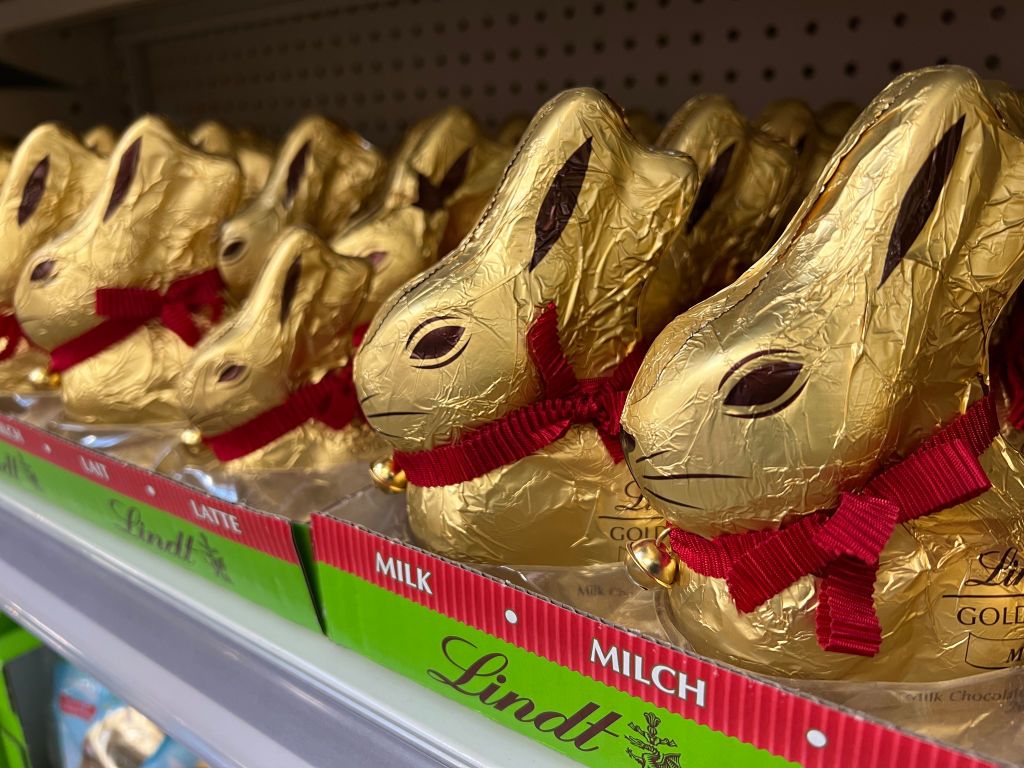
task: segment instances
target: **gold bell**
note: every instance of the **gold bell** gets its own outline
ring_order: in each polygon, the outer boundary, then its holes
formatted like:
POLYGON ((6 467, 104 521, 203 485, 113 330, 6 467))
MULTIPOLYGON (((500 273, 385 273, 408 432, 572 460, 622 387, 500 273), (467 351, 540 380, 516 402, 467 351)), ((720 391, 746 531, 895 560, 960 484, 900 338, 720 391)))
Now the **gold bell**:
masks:
POLYGON ((52 372, 43 367, 35 367, 28 374, 28 380, 34 386, 41 389, 55 389, 59 387, 61 382, 60 373, 52 372))
POLYGON ((179 438, 181 443, 190 447, 195 447, 202 443, 202 433, 197 427, 191 427, 182 431, 179 438))
POLYGON ((627 572, 632 581, 645 590, 658 586, 669 589, 678 581, 681 568, 677 557, 667 544, 670 529, 666 528, 654 539, 647 539, 633 542, 628 545, 625 561, 627 572))
POLYGON ((369 468, 370 477, 378 488, 389 493, 401 493, 405 491, 407 484, 406 476, 404 470, 399 469, 396 471, 393 459, 389 458, 374 461, 369 468))

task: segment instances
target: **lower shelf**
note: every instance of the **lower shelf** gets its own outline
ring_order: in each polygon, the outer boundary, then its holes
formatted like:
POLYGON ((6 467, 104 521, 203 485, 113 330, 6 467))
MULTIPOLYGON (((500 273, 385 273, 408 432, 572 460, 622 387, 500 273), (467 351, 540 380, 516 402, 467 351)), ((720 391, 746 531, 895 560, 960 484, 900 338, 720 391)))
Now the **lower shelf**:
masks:
POLYGON ((62 655, 103 682, 189 748, 220 768, 334 768, 338 766, 572 766, 569 760, 306 630, 141 550, 42 500, 6 487, 0 491, 0 606, 62 655))

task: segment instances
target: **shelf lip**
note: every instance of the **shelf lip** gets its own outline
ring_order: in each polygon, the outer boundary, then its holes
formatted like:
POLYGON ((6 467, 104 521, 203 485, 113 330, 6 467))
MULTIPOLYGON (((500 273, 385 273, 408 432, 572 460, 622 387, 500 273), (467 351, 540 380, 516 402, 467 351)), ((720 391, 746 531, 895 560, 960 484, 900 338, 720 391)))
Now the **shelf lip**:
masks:
POLYGON ((0 8, 0 34, 7 34, 39 27, 75 21, 92 16, 121 12, 129 7, 152 3, 156 0, 47 0, 43 3, 38 0, 6 0, 0 8))
POLYGON ((58 651, 151 717, 174 737, 218 767, 281 766, 319 768, 330 765, 487 766, 574 765, 568 759, 358 655, 151 554, 39 498, 5 485, 0 488, 0 606, 58 651))

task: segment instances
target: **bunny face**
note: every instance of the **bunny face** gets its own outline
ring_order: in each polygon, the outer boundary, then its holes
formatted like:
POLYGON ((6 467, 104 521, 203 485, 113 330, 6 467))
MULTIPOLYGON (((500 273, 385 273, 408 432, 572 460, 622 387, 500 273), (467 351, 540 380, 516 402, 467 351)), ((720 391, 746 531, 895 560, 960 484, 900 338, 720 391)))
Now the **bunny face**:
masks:
POLYGON ((260 194, 233 218, 224 224, 221 234, 219 269, 233 296, 240 301, 246 296, 269 255, 269 246, 285 225, 307 225, 323 237, 331 236, 352 217, 379 182, 385 164, 381 153, 360 136, 322 117, 312 116, 299 121, 282 143, 276 162, 260 194))
POLYGON ((415 144, 399 148, 379 205, 348 227, 331 242, 336 252, 366 259, 374 271, 370 291, 360 316, 360 322, 368 322, 388 297, 402 284, 435 262, 442 246, 440 241, 448 228, 451 208, 470 204, 483 187, 494 186, 494 165, 475 121, 462 109, 448 108, 416 127, 410 139, 415 144))
POLYGON ((27 336, 49 351, 100 323, 95 313, 95 290, 107 286, 129 286, 164 289, 177 278, 214 267, 216 230, 220 222, 236 208, 240 189, 240 174, 235 162, 200 152, 180 140, 161 119, 144 116, 123 134, 93 201, 66 232, 42 246, 29 259, 20 276, 15 295, 15 308, 27 336))
POLYGON ((646 338, 652 338, 673 318, 700 298, 730 283, 764 251, 781 228, 798 170, 796 153, 787 146, 751 126, 733 104, 723 96, 699 96, 688 101, 671 117, 657 143, 657 147, 683 152, 695 160, 701 172, 701 184, 681 234, 648 283, 641 304, 641 324, 646 338))
POLYGON ((580 379, 605 374, 637 340, 634 315, 640 288, 661 249, 671 240, 695 184, 694 166, 688 158, 645 150, 631 137, 617 108, 597 92, 584 89, 564 92, 541 109, 523 140, 490 207, 473 232, 438 267, 401 291, 379 314, 356 358, 356 383, 369 424, 400 450, 419 450, 443 443, 536 398, 540 386, 527 354, 525 337, 541 306, 553 301, 560 312, 563 346, 580 379))
POLYGON ((904 455, 961 411, 978 376, 987 373, 987 346, 992 325, 1022 277, 1024 232, 1005 226, 1024 217, 1020 102, 997 109, 1000 89, 959 68, 934 68, 902 77, 881 93, 853 127, 824 171, 822 193, 807 200, 776 246, 733 286, 676 319, 657 339, 635 381, 622 417, 630 468, 651 504, 676 525, 705 536, 774 526, 792 516, 834 505, 840 490, 857 489, 892 456, 904 455))
POLYGON ((206 435, 217 435, 244 423, 284 400, 294 389, 345 363, 351 352, 349 334, 370 280, 370 268, 364 260, 339 256, 309 230, 288 227, 274 242, 271 256, 242 309, 199 344, 178 382, 181 401, 189 420, 206 435))
POLYGON ((52 237, 77 216, 93 198, 102 180, 107 163, 97 155, 85 148, 72 133, 52 122, 36 127, 22 142, 13 156, 10 170, 0 190, 0 261, 0 309, 10 311, 13 306, 15 287, 25 262, 36 248, 52 237))

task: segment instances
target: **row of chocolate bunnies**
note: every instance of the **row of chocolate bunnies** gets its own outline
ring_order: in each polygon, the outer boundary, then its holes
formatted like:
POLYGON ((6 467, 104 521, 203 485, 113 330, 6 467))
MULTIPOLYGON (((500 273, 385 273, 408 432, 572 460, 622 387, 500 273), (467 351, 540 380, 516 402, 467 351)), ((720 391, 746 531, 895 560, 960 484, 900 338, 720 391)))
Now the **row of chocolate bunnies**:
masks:
POLYGON ((724 97, 699 96, 678 109, 652 146, 637 141, 618 107, 594 89, 567 90, 540 108, 515 148, 487 138, 469 115, 453 107, 414 125, 390 160, 356 134, 317 117, 301 121, 273 155, 261 141, 210 124, 187 141, 160 119, 144 116, 125 131, 106 159, 57 126, 40 126, 16 149, 0 198, 0 302, 6 312, 3 387, 59 386, 66 419, 90 423, 189 421, 188 440, 236 474, 327 469, 375 460, 376 480, 405 494, 416 541, 442 554, 469 562, 576 566, 620 560, 622 531, 665 530, 628 548, 633 568, 669 590, 664 616, 698 651, 757 670, 806 677, 928 681, 950 679, 1001 666, 1024 641, 1024 621, 985 622, 988 607, 1020 615, 1018 547, 1024 540, 1024 462, 999 433, 995 393, 988 390, 989 346, 998 321, 1024 275, 1024 101, 1011 89, 952 66, 899 77, 862 112, 839 104, 816 115, 797 101, 778 102, 751 124, 724 97))

